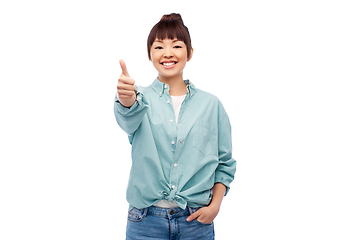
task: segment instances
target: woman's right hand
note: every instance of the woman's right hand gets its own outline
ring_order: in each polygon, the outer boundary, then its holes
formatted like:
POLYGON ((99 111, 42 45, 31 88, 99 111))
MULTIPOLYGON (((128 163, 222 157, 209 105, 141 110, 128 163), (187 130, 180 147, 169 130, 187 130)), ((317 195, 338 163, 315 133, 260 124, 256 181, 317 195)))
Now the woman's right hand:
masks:
POLYGON ((120 66, 122 69, 122 73, 119 78, 118 80, 117 89, 118 97, 121 104, 126 107, 130 107, 135 103, 136 99, 136 96, 135 89, 136 91, 135 80, 131 78, 130 77, 126 67, 125 63, 123 60, 119 60, 120 66))

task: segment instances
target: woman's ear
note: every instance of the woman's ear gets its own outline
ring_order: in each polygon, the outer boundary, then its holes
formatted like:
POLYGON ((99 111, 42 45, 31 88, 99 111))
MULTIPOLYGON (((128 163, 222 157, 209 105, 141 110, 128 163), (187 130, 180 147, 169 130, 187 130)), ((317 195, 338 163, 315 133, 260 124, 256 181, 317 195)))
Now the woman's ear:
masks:
POLYGON ((189 60, 191 59, 193 55, 193 51, 194 51, 192 47, 190 54, 190 56, 188 56, 187 61, 191 61, 189 60))

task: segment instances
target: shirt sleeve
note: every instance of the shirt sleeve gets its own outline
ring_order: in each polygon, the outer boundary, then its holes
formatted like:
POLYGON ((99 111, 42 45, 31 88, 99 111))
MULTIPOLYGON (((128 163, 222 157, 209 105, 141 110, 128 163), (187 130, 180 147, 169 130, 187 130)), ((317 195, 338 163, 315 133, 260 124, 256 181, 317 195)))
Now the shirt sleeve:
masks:
POLYGON ((227 195, 230 188, 230 183, 234 180, 234 176, 236 171, 236 162, 234 158, 232 158, 232 148, 231 127, 230 122, 227 115, 224 110, 219 122, 218 131, 218 151, 219 163, 217 168, 215 171, 215 183, 219 182, 223 184, 227 187, 225 195, 227 195))
POLYGON ((138 87, 136 91, 137 97, 135 103, 129 108, 124 106, 119 102, 117 94, 116 93, 114 107, 114 112, 116 120, 119 126, 129 135, 133 134, 138 128, 143 118, 147 111, 149 105, 148 104, 142 92, 138 91, 138 87))

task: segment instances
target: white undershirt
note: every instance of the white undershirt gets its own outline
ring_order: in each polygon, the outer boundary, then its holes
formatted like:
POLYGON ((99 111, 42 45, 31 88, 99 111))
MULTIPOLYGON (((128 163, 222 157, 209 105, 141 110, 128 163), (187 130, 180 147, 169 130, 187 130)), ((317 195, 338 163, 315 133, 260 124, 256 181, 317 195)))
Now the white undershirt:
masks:
MULTIPOLYGON (((184 100, 186 96, 187 95, 182 95, 184 96, 171 96, 172 100, 172 103, 175 115, 176 123, 178 122, 178 118, 182 103, 184 100)), ((173 201, 169 202, 163 199, 155 204, 154 205, 155 207, 168 208, 176 208, 179 206, 173 201)))
POLYGON ((171 96, 172 100, 172 103, 175 115, 176 122, 177 124, 179 114, 183 100, 185 99, 186 95, 182 95, 184 96, 171 96))

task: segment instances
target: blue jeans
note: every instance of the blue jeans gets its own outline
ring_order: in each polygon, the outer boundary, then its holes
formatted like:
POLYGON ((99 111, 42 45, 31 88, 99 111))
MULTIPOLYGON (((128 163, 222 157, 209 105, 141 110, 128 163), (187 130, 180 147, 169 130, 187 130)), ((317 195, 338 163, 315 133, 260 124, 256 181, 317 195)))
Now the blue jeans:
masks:
POLYGON ((188 207, 184 210, 180 208, 170 209, 160 208, 151 206, 151 207, 140 209, 135 208, 128 212, 128 217, 126 235, 126 240, 144 240, 148 239, 155 240, 173 240, 177 239, 184 240, 214 240, 214 224, 205 224, 198 221, 196 219, 187 223, 186 218, 191 214, 198 210, 200 208, 192 208, 188 207))

